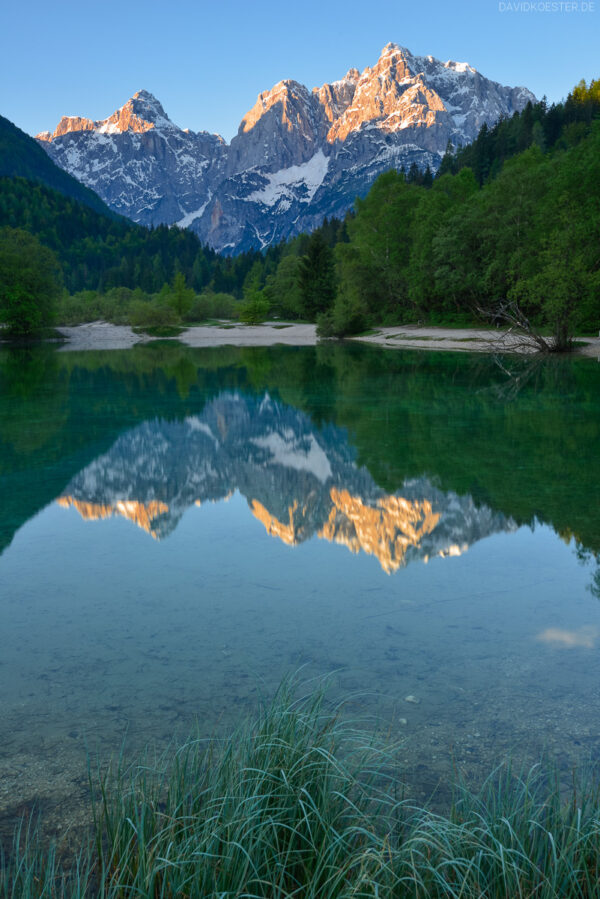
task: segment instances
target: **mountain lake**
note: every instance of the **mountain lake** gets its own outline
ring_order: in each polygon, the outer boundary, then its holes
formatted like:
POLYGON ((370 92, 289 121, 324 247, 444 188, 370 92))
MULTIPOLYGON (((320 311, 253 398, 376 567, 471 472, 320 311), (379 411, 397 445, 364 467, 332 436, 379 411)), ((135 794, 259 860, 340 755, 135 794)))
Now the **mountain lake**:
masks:
POLYGON ((159 340, 127 351, 77 353, 51 347, 0 350, 0 705, 0 836, 8 834, 21 814, 37 808, 51 834, 86 818, 88 803, 88 763, 177 739, 226 732, 272 695, 283 677, 293 674, 307 687, 325 677, 331 701, 345 700, 343 712, 403 740, 400 758, 409 797, 443 796, 456 767, 477 784, 508 755, 529 766, 546 753, 563 769, 600 758, 600 452, 600 364, 591 358, 528 358, 390 350, 340 343, 306 347, 192 349, 159 340))

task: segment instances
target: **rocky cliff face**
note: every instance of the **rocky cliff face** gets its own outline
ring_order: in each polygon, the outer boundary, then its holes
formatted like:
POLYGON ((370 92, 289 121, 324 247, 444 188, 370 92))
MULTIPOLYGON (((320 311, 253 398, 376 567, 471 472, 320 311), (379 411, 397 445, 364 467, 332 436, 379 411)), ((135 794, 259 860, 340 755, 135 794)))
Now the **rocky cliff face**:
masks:
POLYGON ((207 405, 202 413, 179 422, 149 421, 121 436, 108 453, 100 457, 73 479, 58 502, 65 507, 75 507, 86 520, 118 515, 129 519, 158 539, 168 536, 189 506, 226 499, 236 490, 246 498, 250 510, 271 536, 293 545, 315 537, 344 545, 353 552, 363 552, 375 556, 388 574, 414 560, 427 560, 431 557, 459 555, 474 542, 495 532, 515 529, 513 522, 483 506, 477 507, 471 498, 441 491, 424 477, 407 481, 398 493, 387 494, 375 484, 368 470, 357 465, 345 432, 331 425, 316 430, 307 415, 264 396, 260 399, 226 392, 207 405))
POLYGON ((536 97, 524 88, 509 88, 487 79, 466 63, 446 62, 412 55, 407 49, 388 43, 376 64, 361 73, 352 68, 343 79, 311 90, 289 79, 260 94, 253 108, 243 118, 237 134, 228 146, 219 136, 182 130, 172 123, 156 98, 142 90, 109 118, 98 122, 78 117, 63 117, 55 131, 37 135, 54 161, 96 191, 113 209, 143 224, 176 223, 193 229, 202 240, 218 250, 233 252, 264 246, 317 226, 325 216, 343 215, 358 196, 365 195, 376 176, 389 168, 438 167, 448 142, 463 144, 473 140, 482 126, 519 110, 536 97))

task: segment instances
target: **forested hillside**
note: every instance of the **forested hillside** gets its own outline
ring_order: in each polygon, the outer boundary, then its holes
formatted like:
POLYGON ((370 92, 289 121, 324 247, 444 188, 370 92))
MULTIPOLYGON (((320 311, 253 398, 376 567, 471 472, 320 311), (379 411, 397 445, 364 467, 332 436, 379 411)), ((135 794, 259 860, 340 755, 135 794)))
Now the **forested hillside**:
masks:
POLYGON ((165 281, 171 281, 176 270, 183 271, 189 283, 198 291, 210 283, 215 284, 215 289, 235 291, 240 289, 245 275, 259 254, 246 254, 234 258, 222 257, 201 245, 197 237, 189 231, 163 226, 152 230, 136 225, 123 218, 99 213, 45 186, 20 178, 0 178, 0 225, 26 229, 57 253, 62 266, 65 286, 70 293, 85 290, 103 291, 114 287, 141 288, 145 293, 159 291, 165 281))
MULTIPOLYGON (((42 184, 24 178, 0 177, 0 226, 27 230, 55 252, 61 265, 65 289, 71 294, 83 291, 105 292, 115 288, 139 289, 146 294, 158 293, 165 283, 171 283, 176 272, 182 272, 191 288, 198 293, 207 290, 230 294, 240 300, 246 283, 257 284, 262 287, 267 276, 275 271, 284 255, 301 256, 309 238, 304 234, 287 244, 272 248, 264 255, 256 251, 232 257, 222 256, 202 245, 192 232, 174 227, 161 226, 153 230, 139 226, 121 217, 103 214, 42 184)), ((342 226, 336 220, 324 223, 320 231, 331 246, 339 240, 342 226)))
POLYGON ((43 184, 96 210, 112 217, 117 217, 96 194, 62 169, 55 165, 44 150, 33 139, 4 117, 0 116, 0 176, 21 177, 43 184))

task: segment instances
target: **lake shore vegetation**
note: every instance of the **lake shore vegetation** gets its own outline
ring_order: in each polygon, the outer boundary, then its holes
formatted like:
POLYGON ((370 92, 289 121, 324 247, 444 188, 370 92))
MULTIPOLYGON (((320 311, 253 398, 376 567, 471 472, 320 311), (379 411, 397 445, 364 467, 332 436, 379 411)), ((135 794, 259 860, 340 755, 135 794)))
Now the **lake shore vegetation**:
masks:
POLYGON ((468 791, 457 774, 451 807, 444 813, 408 800, 398 761, 398 746, 372 736, 345 720, 342 707, 328 708, 321 688, 298 698, 293 682, 286 682, 272 700, 228 738, 193 739, 157 760, 150 752, 136 764, 118 763, 115 769, 91 777, 93 827, 80 846, 45 845, 34 825, 23 823, 0 861, 0 896, 5 897, 155 897, 179 896, 328 897, 515 897, 589 897, 597 895, 600 864, 600 816, 596 786, 577 778, 565 795, 551 766, 520 773, 508 764, 495 771, 477 793, 468 791))

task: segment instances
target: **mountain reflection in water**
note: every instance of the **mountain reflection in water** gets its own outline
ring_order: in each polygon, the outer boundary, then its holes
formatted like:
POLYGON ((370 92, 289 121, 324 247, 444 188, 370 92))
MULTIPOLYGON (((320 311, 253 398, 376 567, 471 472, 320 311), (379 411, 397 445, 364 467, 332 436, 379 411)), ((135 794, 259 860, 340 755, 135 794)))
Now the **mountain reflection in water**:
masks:
POLYGON ((376 557, 384 571, 391 573, 413 560, 460 555, 473 543, 495 532, 516 530, 513 520, 484 506, 476 506, 471 497, 440 490, 426 477, 407 479, 400 490, 389 495, 377 485, 366 468, 359 466, 345 430, 331 425, 316 429, 307 414, 272 399, 267 392, 260 398, 225 391, 206 405, 202 413, 179 421, 149 420, 120 436, 109 451, 91 463, 73 478, 58 501, 64 507, 73 506, 88 521, 117 515, 129 519, 159 540, 171 534, 190 505, 226 500, 237 490, 246 498, 250 510, 271 535, 292 546, 315 536, 376 557))

